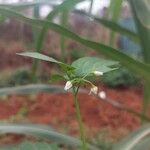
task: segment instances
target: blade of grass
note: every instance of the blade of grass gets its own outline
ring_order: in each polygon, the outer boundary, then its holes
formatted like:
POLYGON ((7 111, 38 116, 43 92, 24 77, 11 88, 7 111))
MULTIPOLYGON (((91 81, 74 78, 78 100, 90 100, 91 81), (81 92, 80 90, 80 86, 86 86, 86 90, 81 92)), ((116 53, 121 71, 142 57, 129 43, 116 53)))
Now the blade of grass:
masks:
MULTIPOLYGON (((60 42, 61 54, 60 52, 61 56, 61 61, 64 62, 65 62, 65 38, 62 34, 61 36, 60 42)), ((69 12, 67 9, 62 12, 61 21, 61 26, 62 26, 67 28, 69 13, 69 12)))
MULTIPOLYGON (((137 27, 139 35, 139 36, 141 43, 143 53, 144 59, 144 60, 146 63, 150 63, 150 50, 149 52, 150 46, 150 32, 149 28, 146 28, 141 22, 138 17, 138 13, 141 13, 139 12, 140 8, 141 7, 137 7, 141 4, 141 6, 145 2, 143 2, 139 0, 131 0, 129 1, 131 6, 134 17, 137 27)), ((145 9, 145 12, 142 11, 143 17, 147 11, 145 9)), ((147 20, 149 20, 149 15, 147 15, 147 20)), ((146 5, 144 8, 146 9, 146 5)))
POLYGON ((94 0, 90 0, 90 5, 89 10, 89 14, 92 14, 92 12, 94 0))
POLYGON ((132 133, 127 137, 113 147, 113 150, 131 150, 138 144, 147 136, 150 134, 150 124, 148 124, 138 129, 132 133))
MULTIPOLYGON (((0 131, 1 135, 3 132, 3 134, 10 133, 19 134, 30 135, 32 136, 41 138, 53 141, 60 144, 64 144, 69 146, 76 147, 76 148, 81 147, 80 139, 79 141, 78 139, 62 134, 57 132, 53 130, 51 130, 51 128, 39 126, 40 125, 31 125, 15 124, 5 124, 1 123, 0 126, 0 131)), ((97 150, 99 149, 91 145, 89 145, 89 149, 92 150, 97 150)))
POLYGON ((20 10, 25 9, 29 7, 33 7, 38 4, 40 5, 51 4, 49 5, 54 5, 54 2, 53 2, 46 0, 42 0, 44 1, 32 2, 19 2, 12 4, 0 4, 0 7, 11 8, 15 9, 16 10, 20 10))
POLYGON ((1 88, 0 91, 0 96, 7 95, 25 95, 34 93, 43 92, 58 93, 64 93, 64 91, 63 86, 50 85, 42 84, 33 84, 29 85, 21 86, 13 87, 1 88))
MULTIPOLYGON (((110 15, 111 20, 114 22, 118 22, 118 20, 120 16, 122 6, 122 2, 124 1, 120 0, 111 0, 109 10, 108 8, 109 12, 108 10, 108 15, 110 15)), ((110 46, 114 46, 115 33, 112 31, 110 33, 109 44, 110 46)))
MULTIPOLYGON (((150 29, 146 27, 143 23, 147 22, 148 19, 149 21, 149 14, 147 9, 149 8, 146 5, 145 1, 135 0, 130 0, 129 2, 131 6, 133 14, 137 27, 141 43, 143 56, 144 58, 145 63, 146 63, 150 64, 150 50, 149 52, 150 46, 150 29), (141 22, 140 18, 138 17, 139 13, 141 17, 142 15, 144 20, 145 18, 145 21, 141 22), (142 5, 144 10, 144 11, 140 9, 141 7, 142 5), (142 11, 139 11, 140 10, 142 11)), ((144 98, 143 103, 143 108, 142 113, 145 114, 146 114, 150 101, 150 82, 145 82, 144 98)), ((142 123, 144 122, 143 118, 141 118, 142 123)))
POLYGON ((140 41, 138 35, 138 34, 123 27, 111 20, 99 18, 89 14, 76 10, 73 12, 78 13, 81 15, 84 15, 90 18, 90 19, 95 21, 99 23, 113 31, 118 33, 126 35, 127 37, 137 43, 141 42, 140 41))

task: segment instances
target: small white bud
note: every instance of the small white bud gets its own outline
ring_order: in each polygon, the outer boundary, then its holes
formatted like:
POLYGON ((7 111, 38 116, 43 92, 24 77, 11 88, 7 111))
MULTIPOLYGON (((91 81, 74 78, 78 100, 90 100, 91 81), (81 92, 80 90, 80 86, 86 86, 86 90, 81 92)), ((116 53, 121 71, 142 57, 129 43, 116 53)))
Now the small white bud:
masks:
POLYGON ((92 94, 97 95, 98 91, 98 87, 96 86, 92 86, 92 87, 89 94, 92 94))
POLYGON ((103 72, 97 71, 92 72, 95 74, 93 75, 99 76, 103 75, 103 72))
POLYGON ((71 81, 67 81, 64 88, 65 91, 70 90, 68 89, 72 88, 72 84, 71 81))
POLYGON ((102 92, 99 92, 98 96, 102 99, 106 99, 106 92, 104 91, 100 91, 102 92))

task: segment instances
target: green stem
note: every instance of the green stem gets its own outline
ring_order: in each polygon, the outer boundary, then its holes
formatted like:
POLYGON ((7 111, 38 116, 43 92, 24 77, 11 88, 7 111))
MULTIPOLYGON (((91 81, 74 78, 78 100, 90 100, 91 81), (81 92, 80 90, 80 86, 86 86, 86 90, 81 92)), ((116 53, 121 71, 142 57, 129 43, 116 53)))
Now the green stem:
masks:
POLYGON ((80 132, 80 138, 82 142, 82 144, 83 150, 87 150, 87 146, 85 136, 84 128, 81 116, 79 103, 78 100, 77 96, 79 88, 79 85, 77 89, 74 88, 76 87, 73 87, 73 95, 76 112, 76 115, 79 126, 80 132))
POLYGON ((93 7, 94 0, 91 0, 89 9, 89 13, 91 16, 93 7))

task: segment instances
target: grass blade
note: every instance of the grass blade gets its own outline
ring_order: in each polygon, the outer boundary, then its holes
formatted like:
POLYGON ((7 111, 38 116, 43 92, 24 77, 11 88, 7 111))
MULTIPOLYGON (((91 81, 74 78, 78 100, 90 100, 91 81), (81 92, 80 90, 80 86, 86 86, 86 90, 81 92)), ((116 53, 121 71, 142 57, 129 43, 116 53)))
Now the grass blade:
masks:
MULTIPOLYGON (((108 13, 108 14, 113 22, 117 22, 120 16, 121 9, 122 7, 122 2, 124 1, 120 0, 111 0, 109 9, 107 10, 109 10, 108 13)), ((110 33, 109 45, 112 46, 114 45, 114 42, 115 34, 112 30, 110 33)))
POLYGON ((44 92, 55 93, 63 93, 64 91, 63 87, 61 86, 54 85, 38 84, 29 84, 31 85, 26 85, 22 86, 14 87, 1 88, 0 91, 0 96, 7 95, 26 95, 40 92, 44 92))
POLYGON ((32 2, 20 2, 9 4, 0 4, 0 7, 11 8, 15 9, 16 11, 16 9, 19 10, 25 9, 29 7, 33 7, 38 4, 39 5, 45 5, 46 4, 55 5, 54 1, 42 0, 44 1, 32 2))
MULTIPOLYGON (((147 0, 147 4, 145 0, 142 1, 138 0, 131 0, 129 1, 132 9, 133 14, 137 27, 141 43, 143 56, 145 63, 146 63, 150 64, 150 50, 149 52, 150 46, 150 30, 147 26, 149 18, 150 10, 148 3, 150 4, 147 0), (142 10, 141 8, 142 5, 142 10)), ((150 82, 145 82, 145 88, 144 95, 143 108, 142 113, 145 115, 150 102, 150 91, 149 93, 150 87, 150 82)), ((143 122, 143 118, 141 118, 142 120, 143 122)))
MULTIPOLYGON (((114 146, 113 150, 133 150, 134 147, 141 142, 144 138, 150 134, 150 124, 148 124, 140 128, 132 133, 127 137, 120 142, 116 145, 114 146)), ((140 149, 143 150, 143 148, 140 149)), ((143 146, 145 146, 144 144, 143 146)), ((149 146, 149 143, 148 144, 149 146)))
POLYGON ((54 63, 60 63, 60 62, 53 58, 39 53, 35 52, 25 52, 21 53, 17 53, 17 55, 28 57, 34 58, 46 61, 54 63))
POLYGON ((138 14, 140 14, 145 20, 145 21, 149 20, 149 15, 150 13, 147 14, 147 10, 148 11, 146 8, 148 7, 146 6, 145 5, 145 0, 144 1, 138 0, 131 0, 129 1, 131 6, 134 17, 137 27, 141 43, 142 49, 144 60, 146 63, 150 63, 150 50, 149 52, 150 46, 150 29, 145 26, 147 24, 143 25, 144 21, 142 23, 140 20, 138 16, 138 14), (142 11, 138 11, 141 10, 140 7, 141 9, 140 5, 144 6, 146 7, 142 7, 145 8, 143 13, 143 11, 142 11), (143 16, 147 15, 147 18, 143 16), (141 12, 141 15, 140 13, 141 12))
MULTIPOLYGON (((27 125, 11 124, 0 124, 0 133, 3 134, 10 133, 19 134, 30 135, 32 136, 41 138, 53 141, 60 144, 63 144, 74 147, 81 147, 80 139, 79 141, 78 139, 62 134, 50 129, 47 126, 47 128, 36 125, 32 126, 34 125, 27 125)), ((99 150, 96 147, 89 145, 89 149, 94 150, 99 150)))
POLYGON ((128 38, 137 43, 141 42, 140 41, 137 33, 134 32, 129 30, 130 29, 127 29, 123 27, 117 23, 114 22, 114 21, 106 19, 99 18, 89 14, 76 10, 75 13, 80 13, 78 14, 83 15, 89 17, 90 19, 95 21, 99 23, 113 31, 118 33, 126 35, 128 38))
MULTIPOLYGON (((61 26, 62 26, 67 28, 69 13, 69 12, 66 8, 66 10, 62 12, 61 21, 61 26)), ((60 52, 61 56, 61 61, 64 62, 65 62, 65 37, 63 36, 61 36, 60 42, 61 54, 60 52)))

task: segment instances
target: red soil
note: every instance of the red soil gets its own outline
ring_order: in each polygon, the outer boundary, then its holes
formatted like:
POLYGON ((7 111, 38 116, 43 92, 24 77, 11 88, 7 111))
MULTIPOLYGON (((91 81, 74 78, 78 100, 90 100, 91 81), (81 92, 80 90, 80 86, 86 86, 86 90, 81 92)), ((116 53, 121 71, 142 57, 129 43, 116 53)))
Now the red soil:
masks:
MULTIPOLYGON (((18 112, 22 107, 27 107, 28 111, 26 118, 31 122, 36 123, 41 123, 48 124, 58 129, 63 126, 67 128, 71 134, 76 134, 78 131, 78 127, 77 123, 75 119, 75 113, 74 106, 71 94, 67 93, 68 94, 50 94, 42 93, 37 95, 36 99, 34 100, 28 97, 14 96, 9 97, 9 101, 0 101, 0 119, 7 119, 18 112)), ((136 117, 126 112, 118 110, 118 109, 94 97, 87 94, 79 94, 79 102, 80 104, 82 117, 86 128, 89 133, 93 130, 99 131, 101 129, 106 128, 110 128, 112 131, 115 130, 117 131, 120 128, 126 129, 129 131, 134 129, 139 126, 139 118, 136 117)), ((140 111, 141 106, 142 94, 143 93, 136 89, 111 89, 104 87, 99 88, 104 89, 110 98, 118 101, 124 105, 134 109, 136 111, 140 111)))

